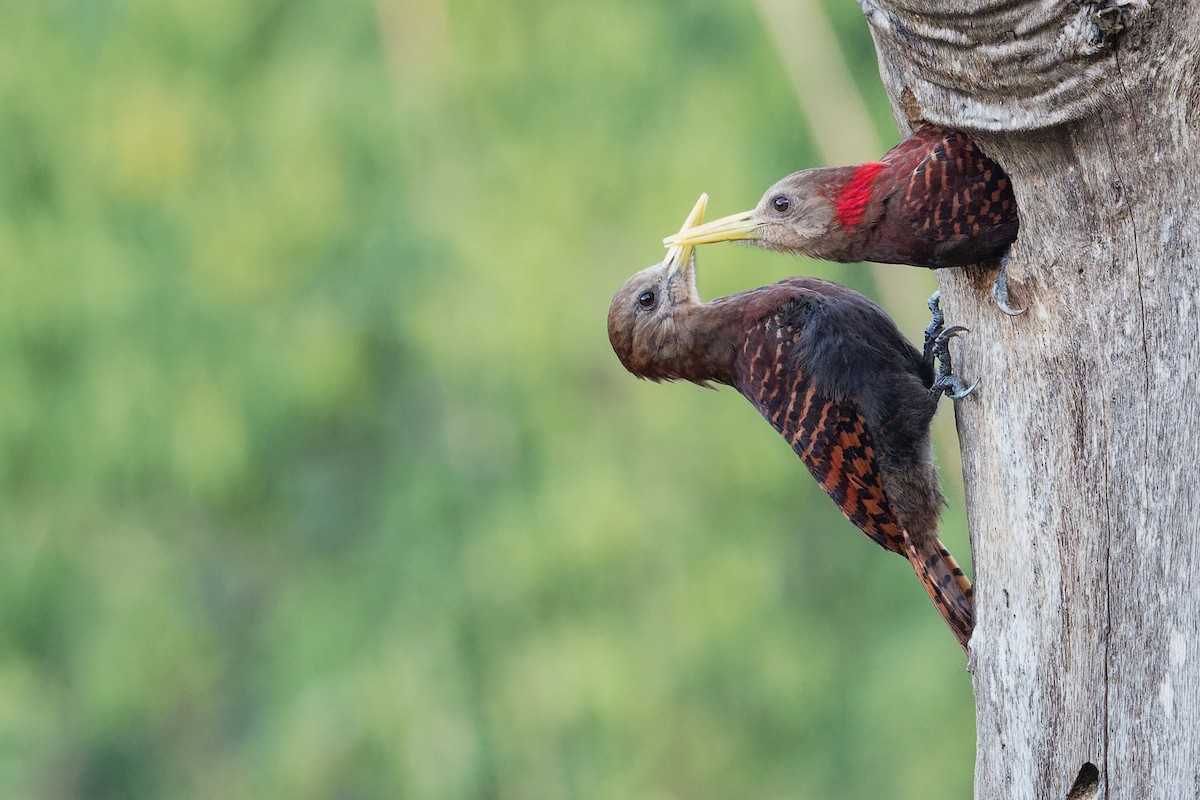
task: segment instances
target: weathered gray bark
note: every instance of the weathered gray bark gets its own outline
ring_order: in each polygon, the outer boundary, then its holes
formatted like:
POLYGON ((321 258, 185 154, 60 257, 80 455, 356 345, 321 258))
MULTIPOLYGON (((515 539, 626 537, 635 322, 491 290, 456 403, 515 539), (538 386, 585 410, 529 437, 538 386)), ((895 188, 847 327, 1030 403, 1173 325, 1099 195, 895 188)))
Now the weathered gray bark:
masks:
POLYGON ((879 50, 881 72, 903 125, 918 118, 970 130, 1012 176, 1023 223, 1010 268, 1015 302, 1030 309, 1016 320, 1001 315, 988 295, 994 270, 942 270, 939 274, 948 319, 974 331, 961 342, 956 368, 965 376, 984 376, 978 394, 957 408, 977 585, 978 623, 972 646, 978 732, 976 799, 1100 797, 1117 800, 1200 798, 1200 331, 1200 4, 1112 1, 1046 4, 1022 0, 983 3, 964 0, 861 0, 879 50))

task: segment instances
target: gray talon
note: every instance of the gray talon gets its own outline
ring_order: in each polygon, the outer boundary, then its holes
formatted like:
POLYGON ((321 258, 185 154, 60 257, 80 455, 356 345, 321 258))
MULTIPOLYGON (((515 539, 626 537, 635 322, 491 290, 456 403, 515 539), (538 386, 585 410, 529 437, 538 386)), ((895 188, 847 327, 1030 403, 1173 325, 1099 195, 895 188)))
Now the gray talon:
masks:
POLYGON ((951 375, 939 375, 930 390, 931 393, 935 398, 943 394, 955 401, 962 399, 973 393, 981 381, 977 380, 968 387, 957 376, 951 375))
POLYGON ((968 387, 961 379, 952 374, 952 363, 948 344, 949 340, 963 333, 967 333, 970 330, 962 326, 953 326, 941 331, 928 347, 939 362, 937 375, 930 389, 931 394, 936 398, 943 394, 956 401, 965 398, 973 392, 979 384, 979 380, 968 387))
MULTIPOLYGON (((969 333, 971 329, 968 329, 963 326, 953 326, 942 331, 935 341, 935 346, 944 349, 946 341, 962 333, 969 333)), ((938 356, 942 356, 941 351, 938 356)), ((948 352, 944 355, 948 356, 948 352)))
POLYGON ((998 308, 1004 313, 1010 316, 1019 316, 1027 312, 1028 308, 1014 309, 1009 305, 1009 298, 1007 280, 1007 267, 1009 256, 1007 251, 1000 261, 1000 271, 992 288, 992 294, 998 308))
POLYGON ((953 400, 959 400, 969 396, 978 386, 981 380, 977 379, 971 386, 964 388, 964 384, 955 377, 953 380, 955 392, 945 391, 946 395, 953 400))

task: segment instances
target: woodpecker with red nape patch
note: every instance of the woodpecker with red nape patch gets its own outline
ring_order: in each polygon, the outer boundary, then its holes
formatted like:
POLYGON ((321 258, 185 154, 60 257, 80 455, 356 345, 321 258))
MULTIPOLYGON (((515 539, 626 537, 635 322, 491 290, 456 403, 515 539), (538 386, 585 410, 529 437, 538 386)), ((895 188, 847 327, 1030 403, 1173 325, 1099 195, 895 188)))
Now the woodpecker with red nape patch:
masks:
POLYGON ((844 167, 807 169, 785 177, 768 190, 754 209, 717 220, 663 240, 667 245, 692 245, 739 240, 768 249, 838 262, 872 261, 935 268, 965 266, 1001 257, 1001 269, 992 290, 999 309, 1014 316, 1025 312, 1009 307, 1006 272, 1007 251, 1017 236, 1020 222, 1009 176, 962 132, 927 125, 894 147, 879 161, 844 167))
MULTIPOLYGON (((941 393, 960 399, 973 390, 952 375, 947 342, 963 328, 944 329, 936 295, 929 302, 935 318, 927 330, 924 354, 915 350, 881 309, 859 293, 825 280, 799 277, 703 303, 695 284, 695 258, 691 246, 672 247, 665 260, 631 277, 614 296, 607 319, 610 342, 621 363, 635 376, 656 381, 688 380, 701 385, 727 384, 745 396, 785 439, 846 517, 881 547, 908 558, 925 589, 965 651, 973 626, 972 586, 937 537, 938 518, 944 501, 931 451, 930 426, 941 393)), ((701 220, 707 198, 702 195, 683 230, 701 220)))

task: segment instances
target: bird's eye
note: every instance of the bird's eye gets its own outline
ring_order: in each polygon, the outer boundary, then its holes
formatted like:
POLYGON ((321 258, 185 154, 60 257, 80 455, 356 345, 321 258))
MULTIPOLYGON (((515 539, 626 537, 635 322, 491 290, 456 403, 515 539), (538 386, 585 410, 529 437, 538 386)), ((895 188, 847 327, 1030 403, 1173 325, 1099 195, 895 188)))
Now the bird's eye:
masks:
POLYGON ((790 201, 785 195, 778 195, 772 199, 771 204, 776 211, 780 213, 784 213, 788 211, 790 207, 790 201))
POLYGON ((642 308, 649 308, 653 306, 656 298, 654 292, 650 291, 644 291, 638 296, 637 301, 642 308))

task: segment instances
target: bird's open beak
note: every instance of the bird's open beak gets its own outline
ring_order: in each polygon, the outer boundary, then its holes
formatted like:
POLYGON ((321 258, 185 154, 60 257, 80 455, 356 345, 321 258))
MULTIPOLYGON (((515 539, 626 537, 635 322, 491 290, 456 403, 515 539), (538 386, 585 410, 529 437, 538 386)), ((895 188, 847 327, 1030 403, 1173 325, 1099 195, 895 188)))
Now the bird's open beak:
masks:
POLYGON ((722 218, 700 226, 682 230, 677 234, 663 240, 665 245, 672 246, 692 246, 719 242, 760 238, 759 233, 760 223, 755 216, 755 212, 751 210, 722 218))
MULTIPOLYGON (((668 280, 672 279, 678 271, 687 269, 692 260, 693 246, 690 244, 670 245, 666 258, 668 265, 668 280)), ((707 194, 702 194, 697 201, 677 236, 683 235, 702 223, 707 206, 708 198, 707 194)))

